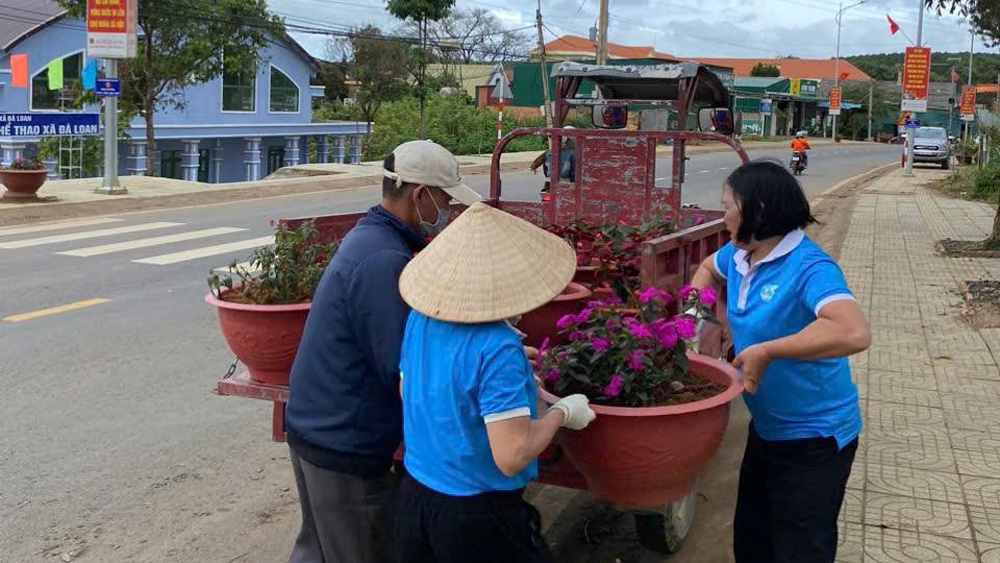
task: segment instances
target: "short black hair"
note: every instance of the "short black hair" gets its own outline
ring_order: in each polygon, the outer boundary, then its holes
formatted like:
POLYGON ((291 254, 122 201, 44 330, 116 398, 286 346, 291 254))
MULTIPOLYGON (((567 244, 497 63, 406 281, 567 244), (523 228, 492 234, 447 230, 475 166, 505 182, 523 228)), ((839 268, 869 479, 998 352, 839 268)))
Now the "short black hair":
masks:
POLYGON ((797 179, 778 161, 771 159, 758 159, 742 165, 732 172, 726 180, 740 209, 742 220, 735 237, 738 242, 748 243, 753 239, 762 240, 787 234, 816 222, 811 212, 809 203, 797 179))
MULTIPOLYGON (((384 199, 392 200, 400 198, 413 188, 418 184, 408 183, 405 182, 398 186, 395 180, 384 176, 382 183, 382 194, 384 199)), ((383 165, 384 169, 391 172, 395 172, 395 162, 394 153, 390 153, 383 161, 383 165)))

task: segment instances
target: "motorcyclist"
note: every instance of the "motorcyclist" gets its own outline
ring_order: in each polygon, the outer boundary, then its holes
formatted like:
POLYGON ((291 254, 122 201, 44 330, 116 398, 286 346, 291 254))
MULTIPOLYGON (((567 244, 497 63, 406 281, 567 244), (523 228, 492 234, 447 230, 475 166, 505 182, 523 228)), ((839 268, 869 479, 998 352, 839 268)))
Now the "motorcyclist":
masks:
MULTIPOLYGON (((560 151, 560 157, 559 178, 569 180, 575 183, 575 140, 571 138, 563 138, 562 147, 560 151)), ((550 175, 549 169, 550 163, 550 151, 546 150, 532 162, 530 169, 533 173, 537 173, 537 168, 542 167, 546 180, 541 191, 544 195, 550 191, 549 181, 550 175)), ((576 129, 572 126, 564 126, 563 130, 571 130, 576 129)))
POLYGON ((798 131, 791 142, 791 146, 793 153, 801 153, 803 167, 808 166, 808 155, 807 151, 811 149, 811 147, 808 142, 805 131, 798 131))

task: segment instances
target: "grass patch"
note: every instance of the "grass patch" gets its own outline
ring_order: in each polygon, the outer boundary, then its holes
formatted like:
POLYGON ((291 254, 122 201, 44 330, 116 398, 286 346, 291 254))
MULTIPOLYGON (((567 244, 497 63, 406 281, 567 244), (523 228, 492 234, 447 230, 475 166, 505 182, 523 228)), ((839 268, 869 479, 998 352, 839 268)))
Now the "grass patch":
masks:
POLYGON ((973 166, 968 166, 957 168, 948 176, 933 183, 932 187, 950 196, 963 199, 996 203, 1000 192, 1000 163, 980 168, 973 166))

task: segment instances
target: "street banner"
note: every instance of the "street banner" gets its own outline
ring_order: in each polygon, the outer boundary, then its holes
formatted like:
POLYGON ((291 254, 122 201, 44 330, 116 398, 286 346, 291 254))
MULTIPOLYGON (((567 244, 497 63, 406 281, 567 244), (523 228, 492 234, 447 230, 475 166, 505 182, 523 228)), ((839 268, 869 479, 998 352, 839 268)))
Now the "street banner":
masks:
POLYGON ((100 134, 100 113, 0 113, 0 137, 23 137, 68 136, 96 136, 100 134))
POLYGON ((800 96, 801 92, 801 80, 797 78, 792 78, 794 79, 790 79, 790 96, 800 96))
POLYGON ((971 85, 963 85, 961 94, 960 115, 962 120, 971 121, 974 117, 976 101, 976 87, 971 85))
POLYGON ((137 20, 137 0, 87 0, 87 58, 123 59, 136 57, 137 52, 136 24, 137 20))
POLYGON ((830 108, 829 111, 830 115, 841 115, 841 104, 842 92, 841 87, 837 86, 831 88, 829 94, 829 104, 830 108))
POLYGON ((902 84, 903 96, 901 107, 902 111, 911 111, 919 113, 927 112, 927 102, 930 74, 931 49, 924 47, 908 47, 905 53, 902 84))

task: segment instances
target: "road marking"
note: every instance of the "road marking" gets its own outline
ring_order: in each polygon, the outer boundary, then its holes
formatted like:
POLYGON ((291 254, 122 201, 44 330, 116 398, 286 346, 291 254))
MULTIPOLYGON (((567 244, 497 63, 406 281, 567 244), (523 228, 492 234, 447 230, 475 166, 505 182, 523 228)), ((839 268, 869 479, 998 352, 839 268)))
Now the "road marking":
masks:
POLYGON ((10 316, 3 319, 4 321, 13 323, 26 321, 37 318, 81 309, 109 302, 109 299, 96 298, 63 305, 10 316))
POLYGON ((710 170, 701 170, 703 171, 699 171, 696 173, 701 174, 709 173, 712 171, 710 170))
POLYGON ((163 222, 156 222, 129 226, 61 235, 58 235, 0 243, 0 249, 17 249, 42 245, 88 239, 164 228, 183 225, 183 223, 163 222))
POLYGON ((4 236, 56 230, 67 229, 78 227, 96 225, 122 221, 122 219, 112 218, 96 218, 94 219, 87 219, 32 226, 22 226, 16 227, 0 228, 0 236, 4 236))
POLYGON ((79 257, 88 257, 122 251, 148 247, 221 235, 244 231, 248 229, 231 227, 219 227, 169 235, 154 237, 77 249, 68 251, 58 252, 56 254, 79 257))
POLYGON ((255 273, 261 271, 259 266, 254 267, 251 261, 237 263, 234 267, 230 267, 229 265, 212 269, 212 273, 218 273, 235 274, 239 270, 245 270, 249 273, 255 273))
POLYGON ((728 167, 722 167, 717 170, 722 170, 724 171, 729 170, 732 168, 728 167))
POLYGON ((131 262, 156 265, 167 265, 200 258, 218 255, 240 250, 245 250, 273 244, 273 236, 267 236, 258 238, 211 246, 134 260, 131 262))

